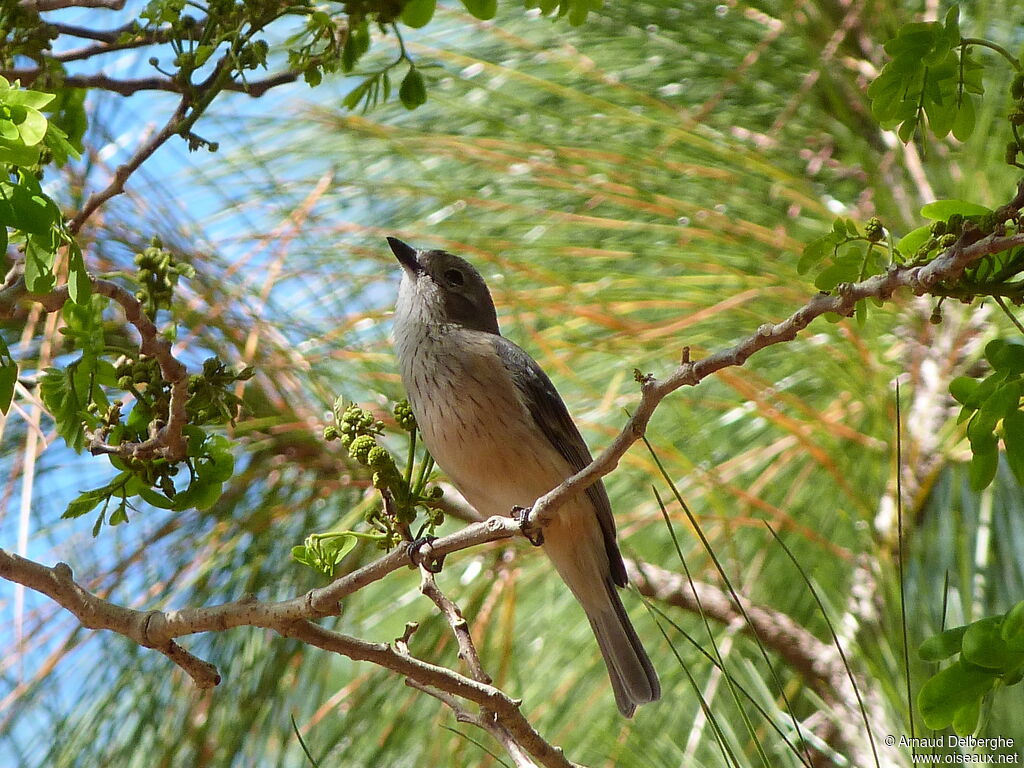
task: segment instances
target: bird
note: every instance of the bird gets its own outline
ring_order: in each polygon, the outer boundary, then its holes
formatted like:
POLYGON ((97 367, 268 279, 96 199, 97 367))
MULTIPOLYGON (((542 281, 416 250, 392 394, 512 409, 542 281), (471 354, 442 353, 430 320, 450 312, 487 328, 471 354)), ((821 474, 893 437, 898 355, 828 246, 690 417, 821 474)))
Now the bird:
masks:
MULTIPOLYGON (((501 335, 493 299, 483 277, 467 260, 444 250, 419 250, 391 236, 386 241, 403 269, 393 322, 394 346, 407 396, 428 452, 468 502, 482 515, 510 515, 514 508, 530 508, 537 499, 592 462, 590 452, 560 395, 538 363, 518 345, 501 335)), ((586 614, 608 671, 617 707, 623 716, 631 718, 638 706, 661 698, 660 681, 617 593, 629 581, 618 545, 611 505, 600 479, 561 506, 543 530, 543 550, 586 614)))

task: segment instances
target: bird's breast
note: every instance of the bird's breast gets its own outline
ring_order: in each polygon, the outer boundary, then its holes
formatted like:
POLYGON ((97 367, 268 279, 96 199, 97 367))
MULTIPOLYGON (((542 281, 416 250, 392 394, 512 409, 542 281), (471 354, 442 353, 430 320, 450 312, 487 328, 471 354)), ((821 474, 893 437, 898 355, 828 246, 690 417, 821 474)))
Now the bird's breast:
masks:
POLYGON ((450 330, 427 329, 415 336, 396 340, 402 377, 426 447, 439 465, 468 500, 482 514, 508 514, 513 506, 528 506, 570 474, 568 464, 540 431, 487 334, 455 328, 450 330))

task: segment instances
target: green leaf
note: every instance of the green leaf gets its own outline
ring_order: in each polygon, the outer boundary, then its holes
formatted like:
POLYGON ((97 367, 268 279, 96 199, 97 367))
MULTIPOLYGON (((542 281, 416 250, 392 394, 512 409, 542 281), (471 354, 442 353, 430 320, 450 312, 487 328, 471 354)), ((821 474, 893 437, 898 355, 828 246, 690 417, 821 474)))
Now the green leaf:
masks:
POLYGON ((923 661, 938 662, 960 652, 963 637, 968 628, 966 625, 946 630, 925 640, 918 649, 918 655, 923 661))
POLYGON ((1024 412, 1018 408, 1005 415, 1003 421, 1003 440, 1008 465, 1019 483, 1024 485, 1024 412))
POLYGON ((913 137, 918 125, 919 119, 916 114, 914 116, 903 121, 898 130, 897 134, 900 140, 905 143, 909 142, 913 137))
POLYGON ((210 435, 204 448, 209 452, 208 457, 197 463, 197 471, 205 482, 223 482, 230 479, 234 471, 234 457, 231 451, 231 444, 223 435, 210 435))
POLYGON ((463 4, 470 13, 477 19, 486 20, 492 19, 496 15, 497 7, 497 0, 462 0, 463 4))
POLYGON ((848 282, 854 282, 859 278, 861 267, 863 263, 863 252, 858 248, 836 258, 833 263, 821 271, 815 280, 815 286, 818 290, 827 291, 833 290, 839 283, 848 282))
POLYGON ((906 257, 913 256, 921 246, 925 244, 931 236, 931 229, 930 225, 926 225, 913 230, 900 239, 896 244, 896 248, 906 257))
POLYGON ((568 19, 571 26, 581 26, 586 20, 589 10, 586 0, 567 0, 569 7, 568 19))
POLYGON ((950 383, 949 388, 950 393, 954 399, 962 405, 972 410, 976 410, 980 403, 973 399, 980 386, 980 382, 976 379, 970 377, 962 376, 956 378, 950 383))
POLYGON ((995 476, 998 466, 998 444, 993 435, 992 440, 979 445, 972 442, 973 454, 968 470, 969 483, 972 490, 979 492, 990 485, 995 476))
POLYGON ((0 224, 28 233, 40 235, 49 235, 55 224, 59 222, 61 217, 59 208, 49 197, 42 193, 37 181, 20 181, 17 185, 0 180, 0 224))
POLYGON ((12 361, 4 362, 0 360, 0 413, 5 415, 8 413, 13 397, 18 376, 18 366, 12 361))
POLYGON ((991 209, 972 202, 954 199, 936 201, 924 205, 921 210, 921 215, 929 219, 947 221, 955 214, 959 214, 963 216, 977 216, 991 214, 991 209))
POLYGON ((962 99, 952 125, 952 133, 957 140, 963 142, 967 141, 973 133, 976 122, 976 113, 973 98, 965 94, 962 99))
POLYGON ((370 43, 370 34, 368 24, 365 20, 351 30, 346 40, 342 53, 342 68, 344 72, 350 72, 358 61, 368 50, 370 43))
POLYGON ((924 109, 927 116, 930 129, 937 138, 944 138, 949 134, 957 114, 957 109, 955 103, 951 101, 945 103, 932 99, 924 99, 924 109))
POLYGON ((1024 601, 1019 602, 1005 614, 1003 622, 1000 629, 1002 639, 1006 642, 1008 648, 1014 651, 1024 651, 1024 601))
POLYGON ((349 109, 355 109, 363 100, 369 92, 372 85, 376 82, 376 78, 372 76, 366 79, 350 91, 343 99, 343 105, 349 109))
POLYGON ((24 274, 26 286, 30 292, 39 293, 48 293, 54 287, 55 279, 52 269, 56 253, 51 250, 39 247, 34 240, 30 238, 26 241, 25 256, 25 270, 24 274))
POLYGON ((19 105, 36 110, 40 110, 44 108, 56 98, 55 94, 23 89, 16 90, 9 90, 0 97, 0 103, 11 105, 19 105))
POLYGON ((71 375, 67 369, 47 368, 39 382, 39 392, 41 399, 55 421, 57 432, 73 450, 80 453, 84 447, 85 438, 81 415, 82 408, 76 391, 71 387, 71 375))
MULTIPOLYGON (((1020 380, 1015 379, 1006 382, 996 388, 990 396, 986 398, 978 410, 974 422, 974 430, 975 435, 994 431, 997 424, 1003 417, 1012 411, 1017 410, 1020 399, 1021 387, 1020 380)), ((970 428, 968 437, 973 439, 970 428)))
POLYGON ((72 301, 78 304, 84 304, 89 301, 91 294, 91 282, 89 278, 81 251, 75 244, 70 249, 68 284, 69 295, 72 301))
POLYGON ((434 14, 436 5, 436 0, 410 0, 402 10, 401 19, 404 24, 413 28, 421 28, 430 22, 434 14))
POLYGON ((427 98, 424 79, 417 68, 411 67, 401 84, 399 91, 399 97, 402 103, 407 109, 412 110, 426 102, 427 98))
POLYGON ((127 512, 127 502, 123 497, 115 510, 110 516, 108 520, 109 525, 113 526, 129 522, 128 521, 127 512))
POLYGON ((47 131, 47 121, 44 115, 35 109, 26 107, 24 110, 24 117, 17 125, 18 130, 21 140, 25 146, 31 147, 36 145, 43 141, 47 131))
POLYGON ((797 273, 804 274, 814 266, 828 256, 834 253, 835 248, 839 241, 839 239, 833 231, 812 241, 806 245, 800 258, 797 265, 797 273))
POLYGON ((73 519, 84 515, 90 512, 102 501, 109 498, 110 492, 109 486, 103 486, 103 487, 81 493, 78 497, 70 502, 62 515, 62 519, 73 519))
POLYGON ((130 485, 128 490, 132 491, 146 502, 154 507, 162 509, 176 509, 175 502, 162 493, 157 492, 153 488, 146 486, 141 480, 137 486, 130 485))
POLYGON ((962 737, 973 733, 977 727, 980 718, 981 708, 981 696, 972 702, 959 708, 955 714, 952 721, 952 726, 955 732, 962 737))
POLYGON ((291 554, 292 558, 298 562, 311 567, 315 567, 315 563, 310 558, 310 554, 306 547, 301 545, 292 547, 291 554))
POLYGON ((962 648, 962 658, 978 666, 1002 672, 1014 668, 1024 660, 1024 653, 1012 651, 1000 634, 1004 616, 994 616, 977 621, 969 625, 963 637, 962 648))
POLYGON ((985 359, 992 365, 993 369, 1012 374, 1024 373, 1024 344, 1004 339, 995 339, 986 344, 984 352, 985 359))
POLYGON ((944 21, 944 31, 947 42, 950 47, 959 45, 960 41, 959 18, 959 5, 953 5, 947 12, 944 21))
POLYGON ((22 167, 35 165, 39 161, 41 150, 37 147, 27 147, 0 139, 0 162, 16 166, 22 167))
POLYGON ((933 675, 922 687, 918 695, 918 705, 923 720, 927 727, 936 730, 941 730, 950 726, 961 709, 974 706, 995 684, 996 676, 990 671, 959 661, 933 675))
POLYGON ((173 509, 179 510, 194 508, 201 511, 210 508, 220 497, 223 490, 223 484, 219 482, 210 482, 203 479, 198 479, 190 484, 189 488, 175 496, 173 509))

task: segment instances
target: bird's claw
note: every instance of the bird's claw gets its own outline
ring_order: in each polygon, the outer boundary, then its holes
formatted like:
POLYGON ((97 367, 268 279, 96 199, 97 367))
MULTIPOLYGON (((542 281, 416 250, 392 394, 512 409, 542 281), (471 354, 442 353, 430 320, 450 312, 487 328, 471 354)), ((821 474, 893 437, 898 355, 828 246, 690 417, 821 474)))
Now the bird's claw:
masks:
POLYGON ((517 506, 514 506, 512 512, 513 519, 519 522, 521 532, 533 546, 538 547, 543 545, 544 541, 543 531, 531 522, 530 517, 531 509, 517 506))
POLYGON ((424 545, 429 544, 436 540, 436 537, 428 535, 419 538, 407 544, 407 554, 413 567, 421 566, 431 573, 441 573, 446 555, 433 555, 427 558, 423 557, 421 550, 424 545))

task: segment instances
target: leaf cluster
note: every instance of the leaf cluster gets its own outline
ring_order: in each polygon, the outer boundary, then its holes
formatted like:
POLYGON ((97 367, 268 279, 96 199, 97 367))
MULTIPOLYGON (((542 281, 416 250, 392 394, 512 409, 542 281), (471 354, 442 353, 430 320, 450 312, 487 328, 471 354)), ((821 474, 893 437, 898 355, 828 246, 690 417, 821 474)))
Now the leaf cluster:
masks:
MULTIPOLYGON (((861 281, 883 272, 894 260, 894 251, 890 242, 884 244, 885 231, 881 222, 876 218, 869 219, 862 233, 854 220, 847 218, 837 218, 829 232, 812 241, 805 247, 797 266, 797 271, 802 275, 825 262, 825 266, 816 275, 814 284, 818 290, 828 292, 837 289, 841 284, 861 281)), ((867 302, 863 300, 857 303, 855 311, 858 322, 862 324, 866 319, 867 302)), ((828 318, 834 321, 839 318, 833 317, 828 318)))
POLYGON ((58 248, 67 244, 70 255, 69 285, 74 302, 88 299, 88 281, 80 251, 67 231, 60 208, 41 188, 42 167, 47 164, 63 165, 70 157, 79 157, 78 148, 72 145, 67 134, 43 113, 58 99, 54 94, 22 88, 19 82, 11 83, 0 76, 0 252, 5 252, 10 242, 24 251, 26 262, 25 279, 30 292, 48 292, 56 284, 53 269, 58 248))
MULTIPOLYGON (((67 246, 69 271, 68 284, 72 301, 83 304, 89 300, 89 281, 81 251, 67 231, 60 208, 41 188, 42 166, 48 163, 63 165, 69 157, 78 157, 78 150, 69 140, 68 135, 43 113, 56 99, 55 95, 22 88, 0 76, 0 253, 6 253, 10 243, 21 249, 25 257, 25 282, 31 292, 48 292, 55 284, 54 266, 59 248, 67 246)), ((18 369, 4 341, 0 338, 0 413, 6 414, 12 400, 18 369)))
POLYGON ((382 549, 389 550, 404 541, 411 542, 432 533, 445 518, 435 504, 442 495, 441 489, 428 483, 434 460, 427 454, 417 460, 417 425, 408 401, 398 401, 393 408, 394 421, 408 436, 405 472, 400 470, 394 456, 378 441, 384 434, 384 424, 370 412, 353 404, 346 405, 340 397, 334 405, 334 424, 325 427, 324 434, 326 440, 339 440, 348 449, 349 457, 370 471, 372 485, 379 493, 382 504, 372 506, 365 515, 370 531, 349 530, 312 534, 299 546, 293 548, 292 555, 294 559, 332 578, 336 567, 361 539, 372 540, 382 549), (420 524, 416 534, 411 531, 418 520, 420 524))
POLYGON ((974 130, 976 115, 974 97, 984 94, 983 65, 971 56, 970 45, 961 39, 959 24, 959 6, 952 6, 943 22, 917 22, 902 26, 895 37, 885 43, 885 51, 891 58, 868 89, 873 115, 884 129, 898 128, 898 136, 906 143, 926 121, 930 130, 937 138, 944 138, 951 132, 960 141, 966 140, 974 130))
MULTIPOLYGON (((223 436, 202 428, 235 420, 242 403, 231 391, 236 382, 252 377, 251 368, 233 372, 213 357, 205 362, 202 373, 189 377, 186 411, 189 423, 184 429, 187 445, 186 459, 176 463, 161 457, 147 458, 107 454, 109 461, 120 473, 103 486, 82 492, 69 505, 63 516, 70 519, 86 514, 103 503, 92 534, 97 535, 112 499, 120 500, 108 523, 125 522, 134 496, 158 508, 178 511, 191 508, 207 509, 221 496, 223 485, 234 473, 234 460, 231 443, 223 436)), ((170 389, 154 359, 122 357, 116 366, 87 348, 81 357, 63 368, 48 368, 40 382, 40 396, 55 420, 58 434, 77 452, 87 448, 90 434, 114 446, 129 442, 142 442, 160 426, 169 406, 170 389), (111 400, 109 392, 117 388, 131 393, 135 400, 126 413, 124 400, 111 400)), ((70 334, 85 340, 103 338, 95 326, 102 324, 102 307, 106 300, 96 296, 88 312, 69 302, 64 311, 70 334)))
POLYGON ((1018 482, 1024 483, 1024 413, 1021 409, 1021 399, 1024 394, 1024 341, 997 339, 988 343, 985 348, 985 358, 993 371, 983 380, 960 376, 950 383, 950 393, 962 405, 957 423, 966 423, 966 430, 972 452, 969 474, 972 489, 979 491, 990 485, 998 468, 999 439, 1001 435, 1007 461, 1018 482))
POLYGON ((174 479, 182 466, 163 459, 143 460, 110 456, 110 462, 121 471, 106 484, 80 493, 68 506, 62 517, 70 519, 82 516, 100 507, 92 531, 93 536, 97 536, 104 522, 112 526, 128 522, 128 509, 136 509, 130 499, 137 497, 151 505, 163 509, 178 511, 192 508, 203 510, 213 505, 221 495, 224 483, 234 474, 234 458, 229 441, 222 435, 208 433, 198 427, 190 425, 184 429, 188 440, 188 457, 183 464, 188 470, 189 478, 184 487, 178 491, 174 479), (107 516, 113 502, 113 511, 107 516))
MULTIPOLYGON (((39 381, 39 395, 56 424, 57 434, 77 453, 101 443, 111 447, 145 442, 165 426, 170 410, 172 389, 155 359, 107 345, 105 313, 111 304, 108 298, 94 293, 86 303, 67 302, 62 309, 64 325, 60 330, 73 349, 81 350, 80 356, 63 366, 46 369, 39 381), (129 393, 131 400, 115 399, 117 392, 129 393)), ((107 453, 108 459, 119 474, 101 487, 85 491, 70 503, 64 516, 71 518, 86 514, 102 504, 94 529, 95 536, 105 519, 112 524, 125 522, 134 497, 165 510, 206 509, 219 498, 224 483, 233 474, 234 460, 228 439, 206 428, 231 423, 240 416, 242 401, 233 391, 238 383, 252 378, 254 371, 249 366, 235 371, 216 358, 209 358, 203 363, 202 372, 189 376, 185 409, 187 424, 184 430, 187 449, 184 461, 171 461, 165 458, 107 453), (106 513, 115 499, 117 504, 108 519, 106 513)), ((181 264, 157 243, 140 254, 139 297, 154 317, 159 306, 169 305, 178 276, 191 274, 191 268, 181 264)))
POLYGON ((926 661, 938 662, 959 654, 955 661, 929 678, 918 692, 918 703, 925 725, 937 731, 951 726, 961 736, 973 733, 979 723, 982 701, 997 685, 1012 686, 1024 680, 1024 600, 1003 615, 988 617, 964 626, 949 629, 926 640, 918 650, 920 658, 926 661))

